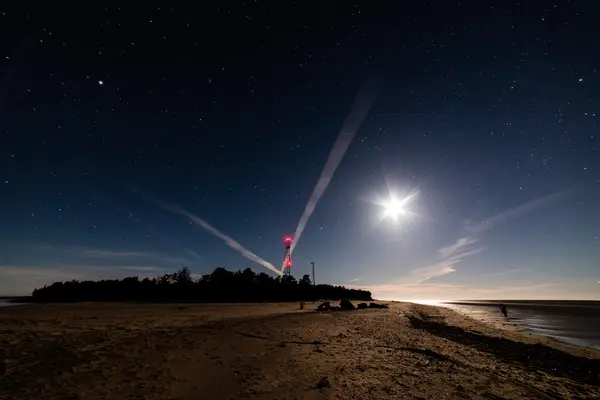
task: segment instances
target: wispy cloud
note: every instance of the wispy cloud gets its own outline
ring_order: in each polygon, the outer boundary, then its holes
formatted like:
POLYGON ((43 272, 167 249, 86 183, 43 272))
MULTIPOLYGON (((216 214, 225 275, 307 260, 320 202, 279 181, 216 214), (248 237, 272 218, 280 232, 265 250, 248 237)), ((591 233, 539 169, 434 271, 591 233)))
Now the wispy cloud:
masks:
POLYGON ((485 274, 484 276, 488 277, 492 277, 503 276, 512 274, 525 271, 529 269, 527 268, 517 268, 513 269, 503 270, 502 271, 485 274))
MULTIPOLYGON (((432 264, 410 270, 407 275, 386 284, 370 286, 363 286, 363 288, 371 288, 376 287, 376 290, 382 292, 396 292, 402 290, 410 291, 415 290, 417 291, 426 286, 431 285, 429 280, 450 274, 456 272, 456 265, 468 257, 476 254, 484 250, 484 247, 478 245, 478 241, 470 237, 461 237, 453 244, 442 247, 438 250, 438 259, 432 264)), ((348 281, 346 284, 357 288, 361 287, 352 285, 363 278, 355 278, 348 281)), ((445 285, 444 283, 443 287, 448 290, 452 290, 452 285, 445 285)))
POLYGON ((449 257, 454 254, 476 243, 478 241, 470 237, 460 237, 455 243, 451 245, 440 248, 437 252, 443 257, 449 257))
POLYGON ((363 279, 362 277, 355 277, 357 278, 353 278, 347 281, 347 283, 354 283, 359 281, 363 279))
MULTIPOLYGON (((128 250, 105 249, 79 246, 63 249, 62 252, 73 254, 82 257, 100 259, 113 259, 117 260, 122 259, 141 259, 152 260, 163 263, 185 265, 192 265, 197 263, 203 261, 202 257, 190 249, 184 248, 185 252, 193 257, 189 258, 156 252, 128 250)), ((46 249, 55 249, 46 245, 46 249)))
POLYGON ((83 247, 74 247, 69 250, 82 256, 104 258, 153 258, 160 257, 160 254, 152 252, 134 251, 115 250, 107 249, 102 249, 83 247))
POLYGON ((486 249, 482 246, 478 245, 479 240, 477 236, 485 231, 492 229, 499 224, 518 217, 557 200, 565 194, 565 192, 558 192, 531 201, 489 217, 483 219, 475 223, 467 224, 466 229, 470 234, 467 236, 459 237, 453 244, 442 247, 438 251, 440 259, 431 265, 413 270, 410 275, 417 283, 421 283, 436 277, 443 276, 457 271, 455 266, 467 258, 477 254, 486 249))
POLYGON ((547 205, 562 198, 567 193, 563 191, 538 198, 513 208, 485 218, 475 223, 466 224, 466 230, 474 234, 478 234, 493 228, 497 225, 525 214, 547 205))
POLYGON ((421 283, 434 278, 446 275, 457 271, 453 265, 446 265, 443 263, 439 264, 420 268, 411 271, 411 275, 417 280, 413 281, 416 283, 421 283))
POLYGON ((457 271, 455 266, 466 258, 476 254, 484 250, 484 247, 477 245, 478 241, 470 237, 460 237, 455 243, 443 247, 438 250, 439 258, 436 262, 430 265, 412 270, 409 276, 411 282, 418 283, 422 283, 430 279, 446 275, 457 271))
POLYGON ((158 273, 166 271, 164 270, 166 269, 152 266, 124 266, 119 268, 122 269, 120 270, 139 272, 156 272, 158 273))
POLYGON ((197 253, 187 248, 184 248, 184 251, 193 256, 196 260, 200 261, 204 261, 204 258, 202 257, 197 253))
MULTIPOLYGON (((480 245, 479 235, 507 221, 521 216, 557 201, 567 193, 563 191, 538 198, 518 206, 480 220, 466 224, 464 228, 467 234, 460 237, 453 243, 442 247, 438 249, 438 259, 429 265, 411 270, 407 275, 390 283, 367 286, 350 286, 357 288, 363 288, 383 296, 394 293, 396 298, 406 295, 423 297, 441 295, 456 298, 453 293, 458 292, 461 298, 473 297, 490 295, 513 294, 518 297, 518 293, 522 292, 521 298, 531 291, 553 287, 555 284, 546 282, 498 287, 476 287, 464 285, 452 285, 428 282, 432 279, 457 272, 456 266, 466 259, 484 251, 485 247, 480 245)), ((484 276, 488 277, 510 275, 524 270, 519 268, 495 272, 484 276)))
POLYGON ((171 264, 175 264, 179 266, 188 266, 196 264, 201 260, 193 260, 192 258, 184 257, 172 256, 162 255, 164 256, 157 257, 156 260, 166 263, 171 264))

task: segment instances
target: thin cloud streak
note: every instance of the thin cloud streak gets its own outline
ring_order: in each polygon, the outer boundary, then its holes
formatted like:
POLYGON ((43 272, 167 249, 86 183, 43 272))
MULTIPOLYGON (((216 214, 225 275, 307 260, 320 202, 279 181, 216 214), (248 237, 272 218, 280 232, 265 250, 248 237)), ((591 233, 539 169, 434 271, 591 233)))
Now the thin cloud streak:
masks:
POLYGON ((417 283, 421 283, 434 278, 446 275, 457 271, 452 265, 447 265, 442 264, 426 267, 420 268, 413 271, 413 275, 419 276, 423 276, 422 278, 418 278, 415 282, 417 283))
POLYGON ((149 266, 124 266, 119 268, 122 269, 120 270, 139 272, 159 272, 166 271, 164 270, 166 269, 157 267, 149 266))
POLYGON ((363 279, 362 277, 355 277, 357 278, 353 278, 349 280, 348 279, 348 283, 352 283, 357 282, 363 279))
MULTIPOLYGON (((441 260, 430 266, 416 269, 411 272, 411 277, 417 277, 416 283, 421 283, 433 278, 443 276, 457 271, 455 265, 463 261, 464 259, 479 253, 486 248, 477 245, 478 239, 472 236, 465 236, 457 239, 454 244, 442 247, 438 250, 441 260)), ((471 234, 476 235, 493 228, 499 224, 534 210, 556 200, 565 194, 563 192, 560 192, 539 198, 514 208, 484 219, 477 223, 466 227, 471 234)))
POLYGON ((498 225, 512 219, 547 205, 559 199, 565 195, 565 192, 557 192, 531 201, 489 217, 485 218, 478 223, 467 225, 467 231, 478 234, 493 228, 498 225))
POLYGON ((514 268, 516 269, 512 269, 496 272, 483 275, 487 277, 496 276, 502 276, 516 273, 521 272, 528 270, 528 268, 514 268))
POLYGON ((437 252, 443 257, 448 257, 452 255, 463 248, 467 247, 477 242, 477 240, 470 237, 461 237, 452 245, 440 248, 437 252))
POLYGON ((82 247, 76 247, 69 250, 83 256, 91 257, 106 258, 130 258, 134 257, 143 258, 154 258, 161 256, 157 253, 152 252, 132 251, 125 251, 117 250, 101 249, 82 247))
MULTIPOLYGON (((469 234, 459 238, 452 244, 442 247, 438 250, 439 260, 430 265, 411 270, 408 275, 399 279, 392 283, 366 286, 350 286, 356 288, 370 290, 375 293, 396 293, 399 299, 403 294, 408 295, 418 294, 427 296, 434 295, 439 292, 450 292, 461 291, 462 298, 489 294, 516 293, 520 291, 528 291, 558 286, 554 283, 543 283, 527 285, 515 285, 498 288, 488 287, 471 287, 463 285, 432 284, 429 280, 456 272, 456 266, 467 258, 482 252, 486 248, 479 245, 478 235, 493 228, 502 223, 538 209, 558 200, 565 195, 567 191, 562 191, 539 198, 473 223, 467 224, 464 228, 469 234)), ((522 268, 518 268, 481 275, 489 277, 508 275, 525 270, 522 268)))
MULTIPOLYGON (((82 257, 110 259, 122 259, 141 258, 158 260, 159 261, 170 264, 178 264, 185 265, 194 263, 190 259, 182 257, 172 256, 163 253, 153 252, 106 249, 102 249, 87 247, 72 247, 61 251, 68 253, 75 254, 82 257)), ((184 247, 185 252, 191 255, 199 261, 203 261, 202 257, 196 253, 184 247)))
POLYGON ((459 263, 464 259, 483 251, 484 247, 478 246, 474 246, 479 242, 475 239, 470 237, 463 237, 458 239, 454 244, 440 248, 438 252, 440 255, 440 260, 431 265, 415 269, 410 272, 409 277, 410 282, 421 283, 434 278, 450 274, 456 271, 455 265, 459 263))
POLYGON ((204 261, 204 258, 202 257, 197 253, 187 248, 184 248, 184 251, 191 255, 199 261, 202 262, 204 261))

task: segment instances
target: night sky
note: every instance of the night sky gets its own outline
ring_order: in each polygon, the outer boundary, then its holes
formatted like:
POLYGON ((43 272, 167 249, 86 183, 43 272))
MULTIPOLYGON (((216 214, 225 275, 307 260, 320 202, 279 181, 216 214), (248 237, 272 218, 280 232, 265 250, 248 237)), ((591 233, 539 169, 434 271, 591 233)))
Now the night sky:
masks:
POLYGON ((317 282, 369 288, 376 297, 390 299, 527 298, 600 298, 600 255, 600 35, 593 1, 504 2, 419 2, 357 3, 300 2, 296 5, 259 1, 198 3, 195 9, 98 6, 86 5, 87 9, 0 9, 0 294, 27 294, 32 289, 57 280, 157 276, 188 265, 196 275, 221 267, 275 274, 255 260, 282 266, 284 234, 293 234, 349 112, 369 91, 375 99, 293 251, 293 276, 308 274, 315 260, 317 282), (397 220, 381 217, 385 209, 377 203, 412 196, 397 220), (245 248, 227 245, 224 234, 245 248))

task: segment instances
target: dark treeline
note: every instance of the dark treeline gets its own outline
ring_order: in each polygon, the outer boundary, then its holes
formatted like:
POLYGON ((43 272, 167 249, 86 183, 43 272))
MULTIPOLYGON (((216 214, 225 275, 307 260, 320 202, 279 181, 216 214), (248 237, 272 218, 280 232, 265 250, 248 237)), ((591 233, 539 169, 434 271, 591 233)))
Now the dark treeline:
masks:
POLYGON ((185 267, 176 272, 152 279, 147 278, 129 277, 119 280, 79 281, 57 282, 33 291, 31 300, 35 302, 113 301, 202 302, 267 302, 328 299, 372 300, 370 291, 348 289, 342 286, 324 285, 312 285, 309 275, 305 275, 298 281, 292 276, 273 277, 265 273, 257 274, 248 268, 242 271, 232 272, 222 268, 217 268, 210 274, 196 280, 192 279, 189 268, 185 267))

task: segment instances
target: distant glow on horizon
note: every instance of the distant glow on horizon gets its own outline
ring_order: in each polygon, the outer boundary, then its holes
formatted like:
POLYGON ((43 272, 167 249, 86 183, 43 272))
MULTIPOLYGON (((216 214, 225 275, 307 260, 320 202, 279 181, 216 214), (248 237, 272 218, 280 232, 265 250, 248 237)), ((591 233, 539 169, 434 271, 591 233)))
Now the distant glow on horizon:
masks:
POLYGON ((429 305, 438 305, 445 302, 442 300, 399 300, 397 301, 405 302, 409 302, 418 304, 429 305))

